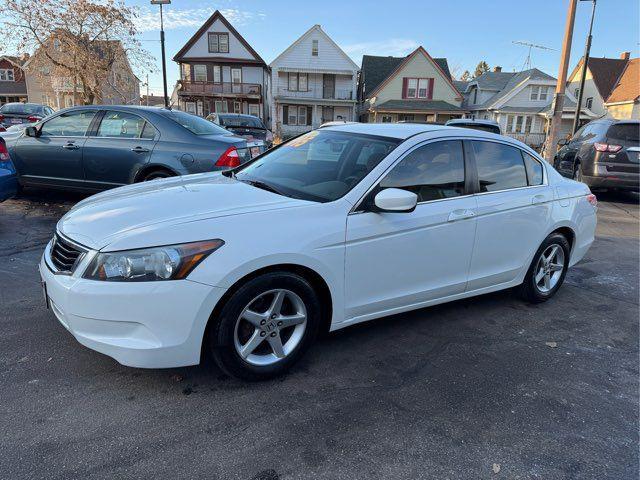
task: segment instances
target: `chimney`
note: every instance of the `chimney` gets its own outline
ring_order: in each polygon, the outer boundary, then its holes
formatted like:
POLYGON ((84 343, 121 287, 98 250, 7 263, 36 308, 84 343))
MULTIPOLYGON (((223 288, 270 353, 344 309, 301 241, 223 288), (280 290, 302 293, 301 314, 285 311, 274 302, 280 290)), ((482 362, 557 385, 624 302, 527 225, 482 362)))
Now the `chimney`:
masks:
POLYGON ((500 72, 502 71, 502 67, 500 66, 494 66, 494 67, 493 71, 496 72, 500 72))
POLYGON ((630 52, 628 51, 624 51, 626 52, 622 52, 620 56, 620 59, 625 60, 629 60, 630 56, 630 52))

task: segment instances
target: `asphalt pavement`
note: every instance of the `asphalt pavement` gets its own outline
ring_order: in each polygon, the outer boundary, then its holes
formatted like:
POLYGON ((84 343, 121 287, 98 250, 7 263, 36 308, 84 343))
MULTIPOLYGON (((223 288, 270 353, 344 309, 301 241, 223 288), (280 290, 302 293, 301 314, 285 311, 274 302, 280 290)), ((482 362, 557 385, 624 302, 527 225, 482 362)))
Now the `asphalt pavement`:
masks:
POLYGON ((49 191, 31 191, 0 206, 0 479, 102 479, 106 478, 203 479, 416 479, 423 478, 618 479, 638 478, 639 307, 639 215, 637 194, 600 194, 598 236, 587 257, 569 272, 565 284, 553 300, 539 305, 528 305, 507 291, 386 318, 344 329, 321 340, 290 375, 266 383, 245 383, 228 378, 211 365, 168 370, 131 369, 79 345, 44 306, 36 265, 59 217, 83 196, 49 191))

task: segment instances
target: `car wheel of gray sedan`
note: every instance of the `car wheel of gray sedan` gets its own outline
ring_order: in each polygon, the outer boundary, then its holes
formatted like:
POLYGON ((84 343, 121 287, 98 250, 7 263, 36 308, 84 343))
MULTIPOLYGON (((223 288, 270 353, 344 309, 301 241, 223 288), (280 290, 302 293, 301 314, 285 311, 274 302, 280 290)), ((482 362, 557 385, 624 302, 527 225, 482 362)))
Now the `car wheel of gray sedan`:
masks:
POLYGON ((174 176, 173 174, 167 171, 161 170, 156 170, 158 171, 153 171, 147 174, 143 177, 142 181, 147 181, 165 178, 168 178, 174 176))
POLYGON ((563 283, 569 265, 570 251, 570 246, 565 236, 559 233, 552 233, 545 240, 539 248, 535 255, 522 285, 519 287, 521 296, 526 300, 534 303, 538 303, 546 301, 554 295, 563 283))
POLYGON ((317 295, 309 282, 296 274, 285 272, 274 272, 265 274, 252 279, 240 287, 228 300, 217 318, 211 319, 216 322, 209 336, 210 347, 216 362, 223 371, 229 375, 247 380, 264 380, 278 375, 286 371, 300 358, 316 337, 320 323, 321 308, 317 295))

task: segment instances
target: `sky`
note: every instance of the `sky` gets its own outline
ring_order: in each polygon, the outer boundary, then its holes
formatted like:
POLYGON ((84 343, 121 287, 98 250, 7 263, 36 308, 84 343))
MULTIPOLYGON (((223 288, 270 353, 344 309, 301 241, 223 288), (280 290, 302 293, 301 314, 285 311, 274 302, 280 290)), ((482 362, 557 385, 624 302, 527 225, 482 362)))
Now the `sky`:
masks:
MULTIPOLYGON (((533 49, 531 65, 557 77, 568 0, 422 0, 365 1, 361 0, 324 0, 320 2, 306 2, 298 0, 219 0, 174 0, 165 9, 165 27, 169 92, 178 77, 178 67, 171 59, 215 9, 219 9, 262 57, 268 63, 313 25, 318 23, 360 66, 363 54, 404 56, 421 44, 434 57, 447 57, 453 76, 459 76, 465 70, 473 71, 479 60, 485 60, 490 66, 501 65, 504 71, 522 70, 528 48, 511 43, 517 41, 532 42, 555 50, 533 49)), ((618 58, 622 51, 631 51, 634 58, 640 56, 640 2, 636 0, 599 0, 597 4, 591 55, 618 58)), ((150 91, 157 94, 162 92, 159 33, 159 8, 149 4, 149 0, 125 0, 126 4, 140 8, 139 27, 143 47, 155 57, 157 68, 149 76, 150 91)), ((591 8, 591 1, 579 1, 576 18, 571 56, 570 70, 583 54, 591 8)), ((143 81, 147 72, 136 71, 143 81)))

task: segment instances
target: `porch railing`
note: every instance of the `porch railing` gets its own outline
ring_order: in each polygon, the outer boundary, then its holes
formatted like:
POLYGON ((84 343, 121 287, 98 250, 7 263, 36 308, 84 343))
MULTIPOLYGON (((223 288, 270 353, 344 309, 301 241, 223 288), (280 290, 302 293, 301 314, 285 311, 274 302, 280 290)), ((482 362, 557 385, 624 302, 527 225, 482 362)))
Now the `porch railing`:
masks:
POLYGON ((248 95, 261 96, 261 85, 259 84, 225 82, 219 83, 201 81, 179 80, 179 94, 187 95, 191 94, 230 95, 248 95))
POLYGON ((322 99, 351 100, 355 99, 353 90, 349 89, 336 89, 332 91, 313 87, 305 91, 299 91, 289 90, 285 85, 277 88, 278 95, 282 97, 306 99, 322 99))

